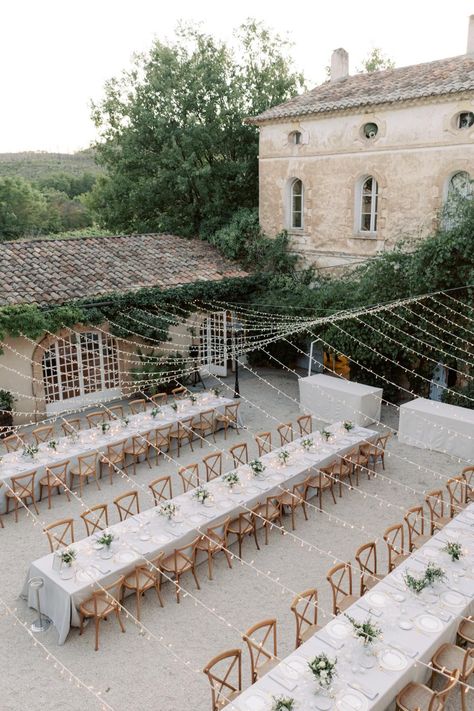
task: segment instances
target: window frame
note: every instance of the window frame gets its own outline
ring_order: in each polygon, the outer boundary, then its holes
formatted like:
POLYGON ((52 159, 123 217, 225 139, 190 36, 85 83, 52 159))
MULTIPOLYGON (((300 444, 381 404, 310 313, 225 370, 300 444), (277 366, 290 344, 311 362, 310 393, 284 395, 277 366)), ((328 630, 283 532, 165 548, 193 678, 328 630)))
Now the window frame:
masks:
POLYGON ((355 230, 357 234, 365 236, 374 236, 378 234, 379 220, 379 206, 380 194, 379 183, 377 179, 373 174, 369 174, 362 177, 358 182, 356 194, 356 213, 355 230), (370 196, 370 212, 364 210, 364 197, 370 196), (365 194, 365 186, 368 180, 372 180, 372 184, 370 193, 365 194), (364 228, 364 216, 369 215, 369 229, 364 228))
POLYGON ((302 231, 304 228, 304 186, 303 181, 299 178, 293 178, 290 183, 289 196, 289 231, 302 231), (294 199, 295 197, 300 199, 300 210, 294 210, 294 199), (301 191, 299 195, 295 195, 294 190, 295 186, 298 182, 301 187, 301 191), (298 226, 294 224, 294 218, 295 214, 300 214, 300 225, 298 226))

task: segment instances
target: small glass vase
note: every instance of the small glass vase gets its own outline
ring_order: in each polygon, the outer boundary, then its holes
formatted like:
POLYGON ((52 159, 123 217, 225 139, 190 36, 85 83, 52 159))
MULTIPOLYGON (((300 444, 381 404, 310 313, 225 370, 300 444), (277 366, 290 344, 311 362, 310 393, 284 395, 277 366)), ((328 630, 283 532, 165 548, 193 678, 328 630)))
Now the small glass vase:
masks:
POLYGON ((112 553, 111 546, 109 545, 104 545, 100 552, 100 557, 103 559, 109 559, 112 557, 112 553))

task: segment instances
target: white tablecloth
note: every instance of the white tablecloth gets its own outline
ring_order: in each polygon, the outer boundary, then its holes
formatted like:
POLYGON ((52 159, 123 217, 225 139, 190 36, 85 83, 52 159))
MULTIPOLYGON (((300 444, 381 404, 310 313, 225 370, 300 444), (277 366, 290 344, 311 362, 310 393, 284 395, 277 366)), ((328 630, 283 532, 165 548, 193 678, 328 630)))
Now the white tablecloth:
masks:
MULTIPOLYGON (((242 485, 239 491, 230 494, 228 487, 218 478, 206 484, 214 499, 213 506, 209 508, 198 503, 193 499, 191 491, 176 497, 172 500, 179 505, 183 520, 180 524, 171 525, 159 515, 157 509, 153 507, 134 517, 110 527, 112 532, 121 538, 113 543, 114 557, 104 561, 93 547, 94 538, 85 538, 73 546, 77 553, 75 576, 72 580, 63 580, 58 572, 53 569, 53 554, 46 555, 31 564, 27 577, 40 576, 46 583, 39 593, 42 610, 53 622, 59 633, 59 645, 65 642, 70 626, 79 626, 78 606, 97 586, 95 579, 104 586, 113 582, 118 576, 131 572, 137 564, 146 559, 152 559, 162 551, 168 553, 192 540, 211 525, 216 525, 230 515, 234 516, 247 507, 252 507, 272 494, 280 494, 282 487, 290 486, 304 479, 311 468, 318 465, 323 466, 332 461, 337 454, 345 453, 356 445, 377 438, 376 432, 362 428, 355 428, 348 434, 340 425, 333 427, 335 434, 329 443, 322 442, 319 433, 313 435, 315 445, 313 450, 307 453, 303 451, 298 439, 286 448, 292 452, 288 465, 284 466, 279 462, 276 450, 262 457, 267 467, 264 479, 255 478, 249 466, 239 467, 238 471, 242 485), (144 530, 148 536, 148 540, 142 540, 144 530)), ((35 607, 35 596, 29 591, 26 580, 22 595, 27 597, 30 606, 35 607)))
POLYGON ((381 404, 383 389, 353 382, 340 378, 322 374, 317 374, 299 379, 300 403, 300 411, 311 413, 318 419, 328 422, 350 420, 359 425, 364 426, 380 421, 381 404))
POLYGON ((398 437, 399 441, 413 446, 452 454, 471 463, 474 459, 474 410, 422 398, 418 398, 401 406, 398 437))
POLYGON ((383 629, 383 637, 377 650, 378 658, 365 655, 362 646, 352 637, 350 625, 344 615, 339 615, 260 680, 240 695, 237 701, 229 705, 229 711, 247 711, 254 708, 271 709, 271 696, 283 695, 293 697, 298 701, 298 709, 312 709, 317 685, 306 667, 307 662, 323 652, 331 659, 337 658, 337 675, 333 698, 328 699, 332 710, 348 711, 352 708, 362 711, 386 711, 402 688, 411 681, 425 682, 430 673, 425 665, 415 663, 420 660, 427 664, 436 650, 445 642, 454 642, 461 617, 474 612, 474 503, 398 568, 345 612, 361 623, 371 614, 373 622, 383 629), (426 600, 407 591, 402 577, 407 568, 416 575, 423 571, 430 560, 444 569, 448 576, 445 582, 438 583, 426 600), (452 563, 448 555, 440 551, 448 538, 461 540, 470 552, 458 562, 452 563), (379 667, 381 653, 386 649, 401 652, 401 661, 407 666, 399 671, 389 671, 379 667), (428 613, 438 618, 439 630, 431 632, 423 631, 419 628, 421 614, 428 613), (411 620, 413 627, 404 631, 399 625, 400 620, 411 620), (344 705, 343 696, 348 693, 357 700, 351 705, 344 705), (336 628, 342 634, 341 624, 347 623, 347 637, 335 636, 336 628), (446 592, 450 598, 457 598, 458 605, 446 605, 446 592), (368 695, 350 686, 352 684, 361 686, 368 695), (461 577, 456 578, 456 571, 466 569, 461 577), (395 598, 402 595, 405 599, 398 603, 395 598), (374 666, 366 669, 367 661, 374 666))
MULTIPOLYGON (((57 450, 51 450, 46 442, 39 445, 39 452, 32 458, 19 451, 5 454, 0 460, 0 480, 10 485, 11 477, 36 471, 35 484, 37 499, 39 495, 39 480, 45 475, 44 466, 61 463, 69 458, 71 465, 76 465, 78 456, 90 454, 98 451, 105 453, 108 445, 125 440, 129 441, 132 436, 149 432, 166 425, 175 424, 180 420, 192 416, 198 421, 199 413, 211 409, 223 415, 226 405, 235 403, 235 400, 222 397, 216 397, 209 392, 199 396, 197 402, 193 405, 190 400, 183 400, 178 403, 177 413, 169 406, 161 407, 159 413, 153 418, 150 413, 153 408, 149 407, 147 412, 134 415, 127 415, 129 422, 126 426, 118 420, 110 423, 110 429, 104 434, 99 427, 79 431, 77 441, 73 441, 70 437, 53 437, 57 443, 57 450)), ((3 486, 0 490, 0 513, 5 510, 5 497, 7 486, 3 486)))

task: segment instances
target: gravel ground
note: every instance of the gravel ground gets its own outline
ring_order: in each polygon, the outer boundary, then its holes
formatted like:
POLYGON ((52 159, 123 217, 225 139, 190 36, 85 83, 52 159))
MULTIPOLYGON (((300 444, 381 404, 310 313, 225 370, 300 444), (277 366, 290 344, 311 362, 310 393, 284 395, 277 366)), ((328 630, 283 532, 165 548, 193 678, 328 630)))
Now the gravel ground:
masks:
MULTIPOLYGON (((278 620, 278 653, 284 657, 294 646, 294 620, 289 608, 293 593, 314 586, 319 590, 321 609, 331 609, 330 589, 325 577, 333 562, 333 556, 310 551, 292 538, 272 531, 268 547, 262 544, 259 552, 250 538, 244 544, 243 558, 280 582, 282 587, 251 568, 237 563, 229 571, 224 556, 216 559, 214 581, 208 581, 204 565, 198 572, 202 590, 196 592, 191 575, 182 581, 212 612, 203 609, 186 596, 178 606, 171 585, 164 585, 164 610, 159 607, 153 590, 146 595, 142 609, 142 622, 155 634, 163 637, 163 644, 141 635, 131 619, 126 621, 126 634, 121 634, 114 618, 101 624, 100 652, 94 652, 93 631, 89 627, 81 638, 73 628, 64 646, 58 648, 55 628, 39 636, 40 641, 89 687, 95 688, 115 711, 188 711, 210 711, 210 693, 206 677, 199 671, 210 658, 226 649, 241 646, 240 632, 262 619, 275 616, 278 620), (168 644, 183 661, 173 661, 168 644)), ((325 507, 350 525, 345 526, 312 509, 307 522, 298 514, 295 534, 342 559, 352 559, 357 546, 380 537, 387 526, 402 519, 404 509, 423 500, 422 490, 439 486, 439 478, 421 467, 427 467, 445 476, 459 473, 460 465, 450 457, 402 445, 394 437, 390 440, 385 474, 393 481, 362 478, 358 491, 345 490, 335 506, 327 500, 325 507), (393 504, 364 497, 365 491, 393 504)), ((1 711, 40 709, 78 711, 100 707, 95 698, 60 674, 39 646, 34 646, 30 636, 8 616, 0 616, 1 711)), ((246 372, 241 377, 241 394, 256 404, 242 403, 242 414, 248 429, 229 435, 225 444, 223 433, 217 434, 218 444, 224 449, 239 441, 248 440, 251 455, 256 453, 253 437, 256 432, 275 428, 279 421, 295 420, 298 415, 298 388, 295 376, 267 369, 259 372, 288 397, 246 372)), ((30 562, 48 552, 47 541, 23 512, 17 525, 12 516, 4 517, 5 527, 0 533, 2 552, 1 596, 28 625, 36 615, 18 597, 30 562)), ((56 496, 50 512, 45 501, 40 504, 41 519, 47 523, 72 515, 77 519, 76 538, 84 536, 79 501, 56 496)), ((105 478, 99 493, 93 483, 85 489, 84 502, 87 506, 108 501, 130 488, 130 482, 116 478, 112 487, 105 478)), ((137 469, 137 482, 145 486, 155 477, 168 472, 176 476, 176 466, 167 463, 151 470, 144 464, 137 469)), ((197 461, 207 453, 205 447, 183 452, 179 465, 197 461)), ((396 427, 397 414, 394 408, 384 408, 383 423, 396 427)), ((249 685, 249 659, 244 650, 244 685, 249 685)), ((379 547, 381 572, 387 567, 383 540, 379 547)), ((446 708, 459 708, 457 692, 446 708)), ((134 601, 125 603, 135 613, 134 601)), ((111 504, 112 522, 117 520, 111 504)), ((140 493, 144 509, 145 495, 140 493)))

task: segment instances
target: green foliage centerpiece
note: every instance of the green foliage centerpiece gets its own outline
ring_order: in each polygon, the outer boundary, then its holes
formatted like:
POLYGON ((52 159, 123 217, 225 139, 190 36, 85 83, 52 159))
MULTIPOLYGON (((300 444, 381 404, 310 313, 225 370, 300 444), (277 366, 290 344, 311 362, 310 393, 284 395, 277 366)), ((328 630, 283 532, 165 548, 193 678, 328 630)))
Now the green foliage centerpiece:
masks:
POLYGON ((198 486, 193 490, 192 496, 198 503, 203 504, 209 499, 210 493, 208 489, 204 486, 198 486))
POLYGON ((179 510, 179 506, 173 502, 167 501, 160 505, 159 514, 164 517, 171 522, 174 518, 179 510))
POLYGON ((211 389, 211 391, 216 398, 218 398, 220 396, 221 390, 220 388, 216 387, 215 387, 211 389))
POLYGON ((282 449, 278 454, 278 458, 280 462, 283 466, 286 466, 290 458, 290 452, 286 449, 282 449))
POLYGON ((234 490, 234 487, 240 484, 240 479, 237 473, 235 472, 230 472, 222 476, 222 480, 229 488, 231 492, 234 490))
POLYGON ((249 465, 253 472, 254 476, 258 477, 263 475, 264 472, 266 468, 262 461, 259 459, 255 459, 251 461, 250 460, 249 465))
POLYGON ((110 423, 108 422, 102 422, 100 425, 101 430, 104 435, 109 431, 110 427, 110 423))
POLYGON ((432 585, 436 582, 444 579, 446 575, 442 568, 439 567, 432 563, 429 563, 426 568, 422 576, 416 577, 408 573, 405 574, 404 579, 407 588, 416 594, 420 593, 427 587, 432 585))
POLYGON ((154 407, 151 411, 150 413, 152 418, 156 418, 159 413, 160 413, 161 409, 160 407, 154 407))
POLYGON ((462 545, 458 542, 452 542, 448 541, 442 549, 442 551, 447 553, 451 558, 452 562, 459 561, 463 554, 462 545))
POLYGON ((74 549, 70 548, 66 548, 65 550, 61 551, 61 561, 64 566, 71 567, 72 564, 76 557, 76 552, 74 549))
POLYGON ((48 443, 48 448, 54 451, 58 450, 57 449, 57 441, 55 440, 50 440, 48 443))
POLYGON ((97 540, 98 544, 102 545, 102 549, 100 553, 101 557, 105 559, 110 558, 113 554, 111 548, 112 543, 114 539, 114 535, 112 533, 104 531, 101 536, 97 540))
POLYGON ((294 711, 295 707, 295 699, 291 697, 277 696, 279 697, 272 696, 273 703, 270 711, 294 711))
POLYGON ((344 429, 348 432, 350 432, 353 428, 354 430, 354 423, 351 421, 344 421, 343 424, 344 429))
POLYGON ((329 430, 323 429, 320 432, 321 436, 327 443, 332 434, 329 430))
POLYGON ((308 662, 308 666, 319 686, 324 689, 329 689, 337 673, 336 670, 337 658, 331 661, 325 653, 321 653, 308 662))
POLYGON ((347 614, 345 615, 352 625, 354 636, 363 642, 364 646, 368 646, 374 643, 382 634, 382 629, 376 624, 375 624, 370 616, 364 622, 359 622, 347 614))
POLYGON ((25 457, 29 457, 32 459, 34 459, 39 450, 37 445, 26 444, 23 449, 23 456, 25 457))
POLYGON ((312 438, 310 437, 306 437, 301 440, 301 445, 305 451, 309 451, 313 446, 314 443, 312 438))

